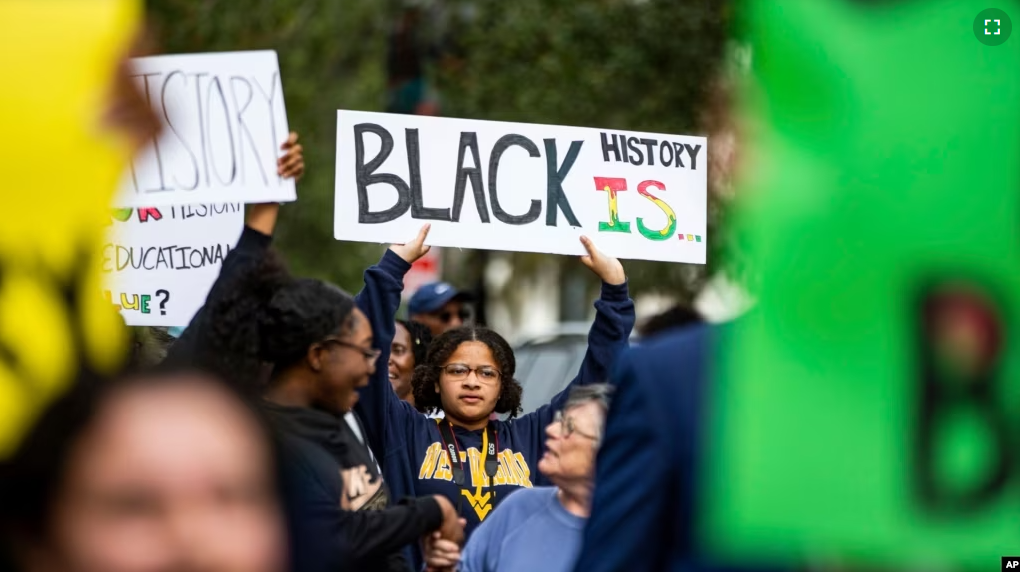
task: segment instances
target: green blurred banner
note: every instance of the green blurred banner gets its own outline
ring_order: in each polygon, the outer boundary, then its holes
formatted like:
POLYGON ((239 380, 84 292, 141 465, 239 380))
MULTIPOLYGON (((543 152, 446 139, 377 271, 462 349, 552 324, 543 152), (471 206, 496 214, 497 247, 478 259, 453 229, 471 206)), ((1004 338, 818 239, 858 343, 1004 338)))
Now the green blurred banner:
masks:
MULTIPOLYGON (((716 557, 761 564, 827 561, 863 565, 922 566, 946 565, 985 570, 999 566, 999 556, 1020 552, 1020 342, 1016 332, 1020 322, 1020 36, 990 47, 975 38, 974 20, 987 4, 974 1, 759 0, 745 3, 753 43, 754 85, 748 89, 749 142, 739 218, 742 239, 750 245, 760 277, 759 306, 718 345, 704 479, 702 539, 716 557)), ((1020 1, 996 3, 1014 19, 1020 18, 1020 1)))

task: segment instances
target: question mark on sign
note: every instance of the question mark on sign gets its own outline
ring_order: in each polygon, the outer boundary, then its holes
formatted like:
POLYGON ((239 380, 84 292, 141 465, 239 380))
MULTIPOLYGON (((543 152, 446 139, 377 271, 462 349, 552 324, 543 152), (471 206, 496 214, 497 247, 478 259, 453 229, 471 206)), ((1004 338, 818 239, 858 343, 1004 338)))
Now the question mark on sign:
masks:
POLYGON ((162 293, 161 301, 159 305, 161 315, 166 315, 165 306, 170 298, 170 294, 167 290, 161 289, 156 291, 156 296, 159 297, 162 293))

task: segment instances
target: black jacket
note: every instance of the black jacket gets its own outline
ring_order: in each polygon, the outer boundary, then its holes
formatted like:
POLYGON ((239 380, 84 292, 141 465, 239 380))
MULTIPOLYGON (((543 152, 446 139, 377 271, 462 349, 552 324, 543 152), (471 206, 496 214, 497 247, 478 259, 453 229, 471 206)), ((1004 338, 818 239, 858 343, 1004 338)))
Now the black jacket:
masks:
MULTIPOLYGON (((279 458, 279 473, 290 535, 292 569, 296 572, 331 572, 352 570, 406 572, 411 569, 401 554, 401 549, 441 526, 443 516, 438 502, 432 497, 409 499, 393 506, 374 462, 342 418, 314 409, 285 407, 262 401, 262 410, 272 426, 279 458), (348 483, 347 491, 352 510, 342 510, 341 498, 345 491, 344 474, 359 481, 348 483)), ((227 257, 206 301, 206 306, 223 296, 237 277, 259 263, 269 247, 270 238, 246 226, 237 245, 227 257)), ((212 317, 202 308, 170 350, 166 361, 175 365, 187 365, 209 341, 212 317)))

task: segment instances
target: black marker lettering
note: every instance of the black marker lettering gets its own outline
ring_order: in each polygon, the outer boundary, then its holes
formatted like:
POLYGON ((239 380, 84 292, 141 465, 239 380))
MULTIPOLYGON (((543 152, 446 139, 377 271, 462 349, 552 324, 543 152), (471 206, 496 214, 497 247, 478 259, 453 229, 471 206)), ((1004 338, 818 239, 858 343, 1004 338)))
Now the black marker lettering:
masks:
POLYGON ((600 131, 600 136, 603 156, 604 158, 604 162, 610 162, 609 153, 612 152, 617 162, 621 161, 618 139, 616 134, 612 134, 612 143, 609 143, 606 133, 600 131))
POLYGON ((532 200, 529 210, 523 215, 511 215, 501 208, 497 194, 497 174, 501 155, 511 146, 519 146, 528 151, 530 157, 540 157, 540 152, 534 142, 523 136, 516 134, 510 134, 502 137, 496 142, 490 154, 489 169, 489 191, 493 214, 498 221, 513 225, 524 225, 537 220, 541 211, 541 200, 532 200))
POLYGON ((177 267, 181 269, 188 269, 192 268, 187 264, 187 250, 189 250, 189 247, 177 247, 175 249, 178 254, 180 254, 181 261, 177 267))
POLYGON ((240 163, 241 183, 245 183, 244 139, 241 135, 246 135, 255 158, 256 166, 264 184, 268 185, 268 179, 263 169, 263 164, 257 150, 255 142, 250 130, 246 124, 243 115, 251 103, 254 95, 251 84, 244 77, 233 76, 229 79, 232 97, 237 114, 239 154, 240 163), (244 103, 243 107, 239 105, 237 100, 236 85, 244 85, 247 90, 247 98, 244 103))
MULTIPOLYGON (((268 96, 256 78, 252 78, 256 86, 266 101, 269 109, 270 125, 271 130, 270 153, 270 157, 278 158, 278 152, 277 146, 279 141, 277 137, 275 110, 274 105, 276 89, 279 77, 279 72, 274 72, 271 77, 269 94, 268 96)), ((278 172, 278 181, 282 181, 282 177, 278 172)))
POLYGON ((648 162, 649 166, 654 166, 654 148, 657 142, 653 139, 644 138, 639 141, 645 145, 647 154, 648 162))
POLYGON ((674 156, 674 151, 673 147, 670 142, 664 141, 660 143, 660 161, 662 165, 667 167, 672 165, 673 160, 674 156))
POLYGON ((408 160, 411 196, 412 200, 411 209, 412 218, 420 220, 433 220, 450 221, 450 208, 431 208, 425 207, 422 192, 422 185, 420 171, 420 154, 418 129, 405 129, 405 142, 408 160))
POLYGON ((547 173, 546 226, 557 226, 557 211, 561 209, 569 224, 574 227, 581 226, 573 212, 562 187, 562 183, 573 165, 583 144, 583 141, 572 141, 561 166, 557 167, 557 149, 555 139, 544 139, 546 153, 547 173))
POLYGON ((358 195, 359 223, 366 224, 377 224, 392 221, 405 214, 411 205, 411 193, 407 183, 397 175, 389 173, 376 174, 375 172, 387 159, 393 148, 393 139, 391 134, 380 125, 368 123, 354 125, 354 132, 356 159, 356 178, 358 195), (369 209, 368 187, 374 184, 388 184, 398 192, 398 202, 386 211, 372 212, 369 209), (365 164, 365 156, 364 136, 366 132, 375 134, 381 138, 381 147, 378 155, 365 164))
POLYGON ((211 183, 209 171, 209 163, 205 133, 206 128, 201 99, 201 89, 200 82, 201 78, 208 75, 208 73, 195 73, 189 74, 195 77, 196 96, 196 108, 198 112, 198 116, 200 140, 203 162, 203 170, 205 174, 206 185, 209 186, 211 183))
POLYGON ((183 72, 176 70, 167 75, 162 87, 161 96, 162 108, 165 121, 170 130, 177 138, 188 154, 193 166, 194 176, 194 182, 189 186, 183 184, 174 176, 175 184, 185 190, 190 191, 196 189, 200 181, 200 173, 197 158, 193 151, 184 138, 177 130, 170 119, 167 108, 167 89, 172 79, 179 76, 184 80, 186 85, 186 77, 183 72))
POLYGON ((476 133, 472 132, 462 132, 460 137, 455 185, 454 201, 452 209, 452 222, 459 222, 467 183, 470 179, 477 212, 481 222, 486 223, 490 222, 481 169, 480 157, 476 133), (465 153, 466 149, 470 149, 474 167, 464 167, 465 153))
MULTIPOLYGON (((156 160, 159 179, 159 189, 150 189, 145 192, 164 191, 171 191, 174 189, 166 187, 158 137, 153 137, 153 148, 156 160)), ((150 108, 152 107, 150 86, 148 77, 161 76, 163 72, 156 72, 158 73, 142 74, 139 76, 143 78, 144 89, 146 97, 146 101, 150 108)))
POLYGON ((644 165, 644 159, 641 150, 637 147, 639 140, 635 137, 630 137, 627 141, 628 149, 636 155, 636 160, 632 160, 631 163, 638 165, 644 165))
POLYGON ((701 148, 700 144, 692 148, 691 146, 685 143, 684 146, 687 151, 690 158, 691 164, 691 169, 696 171, 697 167, 697 157, 699 152, 701 148))
POLYGON ((684 166, 681 157, 684 151, 684 147, 679 143, 673 143, 674 151, 675 151, 676 165, 677 168, 683 168, 684 166))
POLYGON ((230 143, 231 159, 231 163, 230 176, 229 180, 224 180, 221 176, 217 167, 215 157, 212 153, 212 148, 210 148, 210 154, 212 162, 212 168, 218 178, 223 185, 227 186, 232 184, 236 178, 237 170, 236 150, 234 143, 229 110, 219 77, 213 77, 209 84, 206 94, 206 106, 210 111, 210 116, 208 124, 207 136, 211 131, 212 122, 210 100, 214 86, 218 94, 222 106, 224 123, 227 129, 227 137, 230 143))

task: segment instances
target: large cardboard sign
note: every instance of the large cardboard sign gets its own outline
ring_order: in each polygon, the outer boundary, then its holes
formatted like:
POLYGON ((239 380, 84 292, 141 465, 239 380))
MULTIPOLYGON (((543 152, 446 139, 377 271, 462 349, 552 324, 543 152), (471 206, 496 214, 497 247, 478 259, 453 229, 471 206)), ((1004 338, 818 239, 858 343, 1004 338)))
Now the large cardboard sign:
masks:
POLYGON ((296 200, 294 180, 278 177, 276 163, 289 131, 277 57, 275 51, 256 51, 160 56, 134 59, 135 79, 166 124, 163 135, 137 156, 124 176, 115 204, 122 207, 143 207, 222 202, 283 202, 296 200))
POLYGON ((335 231, 336 239, 384 243, 406 241, 426 222, 432 223, 429 245, 577 255, 585 253, 577 237, 587 233, 604 252, 624 258, 705 264, 707 237, 707 142, 705 138, 571 127, 371 113, 340 110, 338 114, 335 231))
POLYGON ((103 246, 101 259, 105 280, 105 295, 118 306, 127 324, 134 326, 186 326, 204 303, 210 289, 218 276, 222 262, 238 240, 244 225, 244 205, 239 203, 113 209, 107 243, 103 246))

